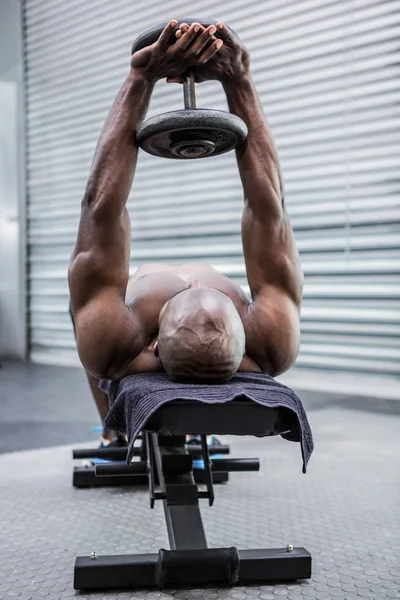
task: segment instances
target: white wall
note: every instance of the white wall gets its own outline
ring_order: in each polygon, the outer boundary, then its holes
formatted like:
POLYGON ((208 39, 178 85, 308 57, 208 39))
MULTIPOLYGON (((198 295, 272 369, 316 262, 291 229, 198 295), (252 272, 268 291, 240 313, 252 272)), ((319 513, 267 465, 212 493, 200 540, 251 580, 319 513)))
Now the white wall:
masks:
POLYGON ((23 106, 22 85, 23 81, 20 2, 16 0, 1 0, 0 5, 0 357, 24 358, 26 353, 25 262, 25 209, 23 165, 24 161, 23 124, 23 106))

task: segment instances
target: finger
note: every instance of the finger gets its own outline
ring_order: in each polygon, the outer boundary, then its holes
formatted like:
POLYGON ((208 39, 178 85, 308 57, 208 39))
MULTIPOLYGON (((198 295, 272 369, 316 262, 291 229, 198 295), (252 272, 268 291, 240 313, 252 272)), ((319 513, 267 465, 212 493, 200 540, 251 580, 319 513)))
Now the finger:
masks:
POLYGON ((197 62, 199 64, 204 64, 214 56, 220 49, 223 45, 224 44, 223 40, 218 40, 214 41, 201 55, 198 59, 197 62))
POLYGON ((189 29, 189 25, 186 23, 182 23, 180 26, 180 31, 181 29, 183 33, 187 31, 189 29))
POLYGON ((179 40, 182 36, 183 34, 181 30, 179 30, 181 29, 177 30, 176 35, 176 39, 179 40))
POLYGON ((212 25, 207 27, 194 43, 192 45, 189 50, 190 56, 197 56, 204 48, 209 43, 211 38, 216 32, 216 26, 212 25))
POLYGON ((178 21, 174 19, 169 22, 160 35, 157 41, 157 43, 160 47, 165 48, 168 44, 171 38, 171 35, 178 22, 176 22, 178 21))
POLYGON ((230 29, 222 22, 218 22, 216 26, 219 34, 220 34, 221 38, 226 42, 233 43, 236 39, 234 35, 230 29))
POLYGON ((186 49, 193 41, 197 36, 202 29, 205 29, 198 23, 193 23, 187 31, 183 33, 179 40, 174 44, 174 49, 181 51, 186 49))

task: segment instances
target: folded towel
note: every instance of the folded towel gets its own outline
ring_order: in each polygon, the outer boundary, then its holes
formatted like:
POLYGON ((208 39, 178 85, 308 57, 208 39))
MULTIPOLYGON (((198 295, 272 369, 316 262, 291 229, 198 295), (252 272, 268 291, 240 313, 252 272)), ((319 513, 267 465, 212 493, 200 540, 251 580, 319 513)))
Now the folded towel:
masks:
POLYGON ((308 462, 314 447, 311 429, 301 400, 294 391, 267 375, 258 373, 239 373, 227 383, 210 385, 181 383, 172 382, 165 373, 142 373, 128 376, 118 381, 111 382, 104 380, 100 382, 100 387, 109 394, 110 410, 105 421, 105 427, 127 434, 129 444, 127 461, 130 462, 133 456, 134 441, 152 414, 164 404, 176 400, 194 400, 206 403, 225 403, 243 396, 267 408, 285 407, 294 413, 293 428, 281 436, 290 441, 300 442, 303 460, 303 473, 305 473, 308 462))

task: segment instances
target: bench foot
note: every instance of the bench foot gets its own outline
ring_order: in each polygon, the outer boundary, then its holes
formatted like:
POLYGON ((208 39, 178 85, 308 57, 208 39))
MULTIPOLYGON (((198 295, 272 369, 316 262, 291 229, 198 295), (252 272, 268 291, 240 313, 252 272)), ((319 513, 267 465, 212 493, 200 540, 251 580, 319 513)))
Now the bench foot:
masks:
POLYGON ((181 552, 161 550, 159 554, 93 556, 76 558, 74 570, 74 589, 79 590, 134 589, 145 587, 172 587, 194 585, 232 585, 232 569, 222 563, 229 550, 237 551, 239 561, 235 573, 235 583, 239 585, 272 582, 286 582, 311 578, 311 554, 302 547, 290 549, 268 549, 246 550, 227 549, 197 550, 181 552), (166 553, 168 557, 168 564, 163 560, 166 553), (190 553, 193 553, 193 562, 191 563, 190 553), (182 560, 182 568, 178 567, 182 560))

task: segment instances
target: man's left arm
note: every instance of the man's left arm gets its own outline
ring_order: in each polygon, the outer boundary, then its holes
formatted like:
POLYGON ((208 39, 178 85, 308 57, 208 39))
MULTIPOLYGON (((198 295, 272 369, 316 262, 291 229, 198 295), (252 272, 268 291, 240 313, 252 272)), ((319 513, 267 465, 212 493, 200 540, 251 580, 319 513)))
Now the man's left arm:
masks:
POLYGON ((300 309, 302 297, 303 276, 291 224, 285 207, 281 174, 276 149, 249 71, 235 78, 222 81, 230 110, 244 120, 248 128, 248 139, 236 152, 237 161, 244 192, 244 208, 242 220, 242 239, 247 277, 253 301, 249 309, 249 328, 252 332, 250 343, 255 349, 248 348, 248 352, 260 354, 267 371, 275 375, 285 371, 292 365, 298 354, 300 331, 300 309))
POLYGON ((282 180, 278 158, 271 132, 264 116, 262 107, 249 72, 236 79, 223 81, 230 111, 243 119, 248 128, 248 137, 245 143, 235 151, 244 194, 244 208, 242 224, 242 232, 244 251, 250 287, 253 293, 257 293, 260 288, 267 284, 283 288, 288 293, 295 303, 301 303, 301 288, 302 276, 295 242, 290 221, 285 206, 282 180))

